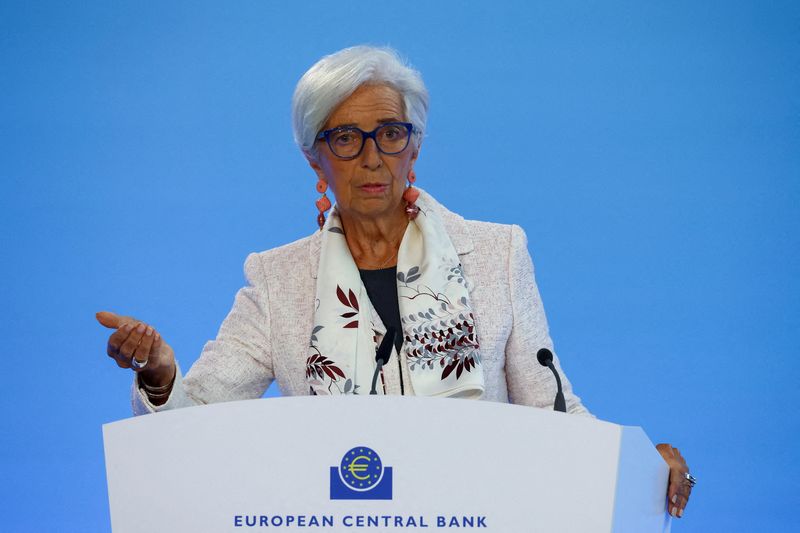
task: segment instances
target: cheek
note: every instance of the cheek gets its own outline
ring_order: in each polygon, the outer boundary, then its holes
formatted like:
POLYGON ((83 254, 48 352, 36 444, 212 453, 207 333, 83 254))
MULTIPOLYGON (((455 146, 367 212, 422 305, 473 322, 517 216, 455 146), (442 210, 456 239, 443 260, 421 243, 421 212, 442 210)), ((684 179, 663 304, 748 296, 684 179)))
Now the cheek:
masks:
POLYGON ((345 169, 341 168, 337 161, 326 161, 326 163, 322 166, 325 177, 330 187, 335 190, 343 189, 343 185, 349 181, 346 177, 345 169))
POLYGON ((328 181, 329 189, 332 193, 339 204, 345 206, 349 205, 350 201, 351 193, 350 189, 352 169, 346 165, 342 165, 341 162, 336 162, 340 164, 330 163, 325 167, 325 174, 328 181))
POLYGON ((402 200, 407 187, 407 174, 408 170, 406 170, 406 173, 399 176, 395 179, 395 192, 394 190, 395 197, 402 200))

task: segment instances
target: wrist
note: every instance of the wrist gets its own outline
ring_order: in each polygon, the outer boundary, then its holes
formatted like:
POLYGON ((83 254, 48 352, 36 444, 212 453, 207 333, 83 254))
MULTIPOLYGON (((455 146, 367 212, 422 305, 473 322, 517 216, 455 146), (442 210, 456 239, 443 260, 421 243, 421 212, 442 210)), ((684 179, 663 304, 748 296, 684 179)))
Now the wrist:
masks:
POLYGON ((173 362, 170 366, 163 368, 146 369, 140 372, 139 373, 139 381, 143 388, 148 389, 163 389, 170 388, 172 385, 176 376, 176 366, 173 362))
POLYGON ((177 367, 173 365, 173 372, 169 379, 164 379, 165 373, 155 373, 151 376, 154 381, 152 383, 141 372, 139 375, 139 386, 146 396, 150 403, 156 406, 164 405, 172 394, 172 390, 177 373, 177 367), (165 383, 162 385, 156 385, 153 383, 165 383))

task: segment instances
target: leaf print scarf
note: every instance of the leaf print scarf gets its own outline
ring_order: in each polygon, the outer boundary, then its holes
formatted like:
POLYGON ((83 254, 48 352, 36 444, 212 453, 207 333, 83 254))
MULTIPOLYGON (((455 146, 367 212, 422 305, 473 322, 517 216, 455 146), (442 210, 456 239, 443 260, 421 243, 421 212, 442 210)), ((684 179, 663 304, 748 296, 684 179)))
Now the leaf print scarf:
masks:
MULTIPOLYGON (((466 280, 458 256, 439 216, 430 206, 428 194, 421 190, 417 203, 421 213, 408 224, 398 252, 397 286, 403 338, 401 361, 408 366, 414 394, 428 396, 480 398, 485 388, 479 348, 466 280)), ((376 365, 375 354, 385 330, 367 295, 358 270, 347 245, 338 211, 335 205, 323 228, 316 292, 314 326, 311 333, 306 375, 311 394, 368 394, 376 365)), ((398 355, 394 346, 390 364, 396 364, 398 355)), ((378 394, 384 393, 380 379, 378 394)))

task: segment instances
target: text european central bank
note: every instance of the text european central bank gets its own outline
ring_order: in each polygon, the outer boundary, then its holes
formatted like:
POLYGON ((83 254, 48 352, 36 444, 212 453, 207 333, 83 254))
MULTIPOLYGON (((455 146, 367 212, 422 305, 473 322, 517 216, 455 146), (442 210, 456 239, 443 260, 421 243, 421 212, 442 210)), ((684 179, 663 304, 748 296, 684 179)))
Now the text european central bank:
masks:
MULTIPOLYGON (((466 514, 456 515, 432 515, 354 514, 303 514, 277 513, 275 514, 238 514, 233 517, 233 527, 305 528, 310 527, 331 528, 335 527, 358 528, 403 528, 487 528, 486 516, 466 514)), ((384 465, 379 456, 374 450, 366 446, 357 446, 344 453, 339 465, 329 467, 329 500, 393 500, 393 467, 384 465)))
POLYGON ((383 515, 346 515, 339 517, 332 515, 234 515, 234 527, 328 527, 341 526, 357 528, 473 528, 487 528, 486 516, 436 516, 432 517, 418 516, 383 515))

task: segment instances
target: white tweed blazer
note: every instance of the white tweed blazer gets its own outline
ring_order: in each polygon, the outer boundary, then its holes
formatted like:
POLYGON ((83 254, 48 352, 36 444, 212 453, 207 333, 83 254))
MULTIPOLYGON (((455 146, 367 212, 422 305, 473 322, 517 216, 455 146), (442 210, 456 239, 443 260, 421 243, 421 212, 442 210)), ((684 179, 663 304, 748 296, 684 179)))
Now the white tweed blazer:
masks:
MULTIPOLYGON (((259 398, 275 379, 283 395, 308 395, 310 390, 304 377, 310 334, 313 327, 315 295, 322 233, 317 233, 281 247, 249 255, 243 265, 247 285, 238 291, 232 308, 222 324, 215 340, 207 342, 199 358, 184 377, 179 369, 172 392, 165 405, 152 406, 134 378, 132 401, 134 415, 207 403, 259 398)), ((422 190, 420 201, 438 212, 460 258, 464 273, 471 285, 470 293, 485 379, 484 400, 513 403, 552 409, 556 392, 555 380, 550 370, 537 362, 536 353, 542 347, 553 349, 524 231, 518 226, 468 220, 448 210, 422 190)), ((401 372, 406 394, 414 394, 406 361, 402 359, 383 368, 388 394, 400 394, 401 372)), ((555 365, 561 374, 568 413, 590 414, 575 395, 555 356, 555 365)), ((374 323, 381 324, 373 308, 374 323)))

